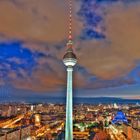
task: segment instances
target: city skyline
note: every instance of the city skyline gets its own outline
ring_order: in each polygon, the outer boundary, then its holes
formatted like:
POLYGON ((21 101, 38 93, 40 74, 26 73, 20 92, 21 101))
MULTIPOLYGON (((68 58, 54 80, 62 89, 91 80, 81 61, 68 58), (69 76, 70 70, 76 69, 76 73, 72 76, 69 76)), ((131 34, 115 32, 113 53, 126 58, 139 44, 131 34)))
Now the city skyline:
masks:
MULTIPOLYGON (((65 68, 63 65, 62 58, 65 52, 68 32, 67 28, 68 26, 68 3, 61 0, 54 0, 50 1, 43 0, 39 2, 35 1, 21 0, 20 2, 17 0, 0 1, 0 63, 0 98, 13 97, 22 99, 30 97, 36 98, 37 97, 64 97, 66 94, 66 77, 65 68)), ((73 11, 74 14, 73 19, 73 31, 74 49, 78 58, 78 64, 74 69, 75 72, 74 77, 74 86, 75 88, 74 97, 114 97, 134 99, 140 99, 140 66, 139 62, 140 58, 140 41, 139 43, 140 30, 139 26, 140 22, 139 18, 140 12, 140 2, 136 0, 131 1, 129 0, 73 0, 73 11)))

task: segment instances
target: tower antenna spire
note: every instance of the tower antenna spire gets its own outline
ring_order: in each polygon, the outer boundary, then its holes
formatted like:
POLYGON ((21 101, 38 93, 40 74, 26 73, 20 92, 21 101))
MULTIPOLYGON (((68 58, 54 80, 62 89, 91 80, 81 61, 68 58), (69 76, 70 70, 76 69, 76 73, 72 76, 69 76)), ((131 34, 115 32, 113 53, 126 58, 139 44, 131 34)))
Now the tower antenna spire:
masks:
POLYGON ((72 42, 72 0, 69 0, 69 28, 68 37, 68 41, 67 45, 70 47, 71 45, 71 48, 73 43, 72 42))

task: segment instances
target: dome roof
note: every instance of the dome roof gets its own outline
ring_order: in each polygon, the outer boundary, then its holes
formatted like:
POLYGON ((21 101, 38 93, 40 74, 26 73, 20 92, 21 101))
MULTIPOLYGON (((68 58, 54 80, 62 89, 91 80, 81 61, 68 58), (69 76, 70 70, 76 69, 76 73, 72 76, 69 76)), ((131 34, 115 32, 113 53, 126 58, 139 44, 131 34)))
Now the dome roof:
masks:
POLYGON ((63 58, 64 59, 69 59, 69 58, 73 59, 77 59, 75 53, 74 55, 73 51, 71 47, 69 48, 68 48, 66 53, 63 58))

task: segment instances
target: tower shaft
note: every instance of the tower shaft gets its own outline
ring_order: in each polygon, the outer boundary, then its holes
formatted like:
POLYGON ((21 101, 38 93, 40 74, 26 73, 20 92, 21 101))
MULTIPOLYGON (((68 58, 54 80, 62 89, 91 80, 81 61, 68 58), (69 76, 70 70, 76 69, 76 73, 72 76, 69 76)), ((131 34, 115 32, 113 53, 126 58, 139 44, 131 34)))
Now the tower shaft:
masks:
POLYGON ((71 67, 67 67, 67 92, 66 107, 66 119, 65 134, 65 140, 73 140, 73 100, 72 85, 72 76, 73 68, 71 67))

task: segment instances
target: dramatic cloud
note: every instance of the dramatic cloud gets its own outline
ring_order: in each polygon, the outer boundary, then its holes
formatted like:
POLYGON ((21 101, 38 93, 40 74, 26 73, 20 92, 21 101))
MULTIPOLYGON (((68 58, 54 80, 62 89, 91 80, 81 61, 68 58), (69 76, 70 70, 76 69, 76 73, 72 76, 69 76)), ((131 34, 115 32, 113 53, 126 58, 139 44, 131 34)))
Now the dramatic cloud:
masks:
MULTIPOLYGON (((68 33, 68 5, 67 1, 57 0, 19 0, 1 0, 0 3, 0 60, 0 85, 9 85, 16 88, 38 92, 48 92, 63 91, 66 86, 66 73, 65 68, 62 62, 62 58, 66 49, 66 40, 68 33)), ((139 62, 140 60, 140 43, 139 39, 140 33, 140 21, 139 17, 140 13, 140 2, 127 0, 75 0, 73 3, 73 23, 74 45, 78 60, 78 64, 75 68, 74 79, 74 86, 78 89, 106 89, 140 84, 139 62)))
POLYGON ((65 38, 66 34, 66 28, 67 24, 66 17, 67 12, 65 12, 67 7, 65 6, 66 4, 63 0, 63 2, 59 0, 58 1, 54 0, 49 1, 43 0, 39 1, 37 0, 33 0, 27 1, 29 0, 23 0, 19 1, 17 0, 13 1, 8 0, 10 1, 1 1, 0 4, 0 17, 1 21, 0 24, 0 32, 10 37, 15 38, 26 40, 30 40, 49 41, 59 41, 65 38))
POLYGON ((137 64, 140 58, 139 49, 140 44, 139 40, 140 32, 139 23, 140 25, 139 15, 140 11, 139 9, 140 5, 131 5, 127 6, 122 4, 117 4, 109 7, 107 7, 106 11, 107 15, 103 15, 106 29, 105 33, 106 35, 106 39, 99 42, 95 41, 88 41, 81 43, 82 48, 80 50, 81 54, 80 52, 81 64, 82 64, 88 68, 90 72, 102 78, 109 79, 110 79, 127 75, 137 64))

